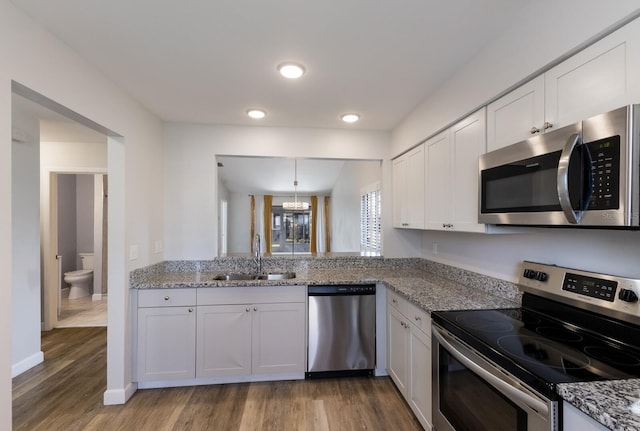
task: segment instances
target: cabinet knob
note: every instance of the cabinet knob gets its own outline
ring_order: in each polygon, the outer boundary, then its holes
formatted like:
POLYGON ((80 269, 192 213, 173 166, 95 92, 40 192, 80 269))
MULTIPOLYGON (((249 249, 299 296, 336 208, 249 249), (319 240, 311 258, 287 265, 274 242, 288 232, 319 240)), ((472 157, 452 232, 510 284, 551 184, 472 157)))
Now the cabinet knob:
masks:
POLYGON ((188 311, 190 313, 191 313, 195 310, 193 308, 189 308, 188 311))
POLYGON ((421 321, 421 317, 417 316, 415 316, 415 320, 417 321, 421 321))
POLYGON ((392 303, 397 304, 397 300, 396 299, 392 299, 392 303))
POLYGON ((164 300, 167 301, 171 298, 167 295, 167 296, 164 297, 164 300))
POLYGON ((534 135, 535 134, 540 133, 541 130, 538 128, 534 126, 530 128, 530 134, 534 135))
POLYGON ((553 127, 553 124, 549 122, 545 122, 544 125, 544 130, 547 130, 553 127))
POLYGON ((247 307, 246 310, 246 312, 250 312, 251 311, 249 307, 247 307))
POLYGON ((254 307, 253 309, 254 311, 258 311, 257 307, 254 307))

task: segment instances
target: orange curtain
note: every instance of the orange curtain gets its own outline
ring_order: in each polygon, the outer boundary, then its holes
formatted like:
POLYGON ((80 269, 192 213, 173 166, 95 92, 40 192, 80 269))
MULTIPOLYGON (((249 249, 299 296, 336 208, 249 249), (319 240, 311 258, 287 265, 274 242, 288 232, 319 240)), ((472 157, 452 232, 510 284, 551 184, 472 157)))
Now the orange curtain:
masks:
POLYGON ((265 245, 265 249, 266 253, 271 253, 272 249, 272 213, 273 195, 264 195, 264 212, 263 216, 264 226, 264 238, 263 242, 265 245))
POLYGON ((329 208, 329 201, 330 197, 326 196, 324 200, 324 223, 325 245, 325 250, 328 254, 331 250, 330 245, 330 231, 329 208))
POLYGON ((251 254, 255 253, 254 247, 255 229, 255 197, 254 195, 250 195, 250 248, 251 254))
POLYGON ((317 222, 316 224, 317 218, 317 208, 318 196, 311 196, 311 221, 310 244, 310 252, 313 254, 317 253, 317 222))

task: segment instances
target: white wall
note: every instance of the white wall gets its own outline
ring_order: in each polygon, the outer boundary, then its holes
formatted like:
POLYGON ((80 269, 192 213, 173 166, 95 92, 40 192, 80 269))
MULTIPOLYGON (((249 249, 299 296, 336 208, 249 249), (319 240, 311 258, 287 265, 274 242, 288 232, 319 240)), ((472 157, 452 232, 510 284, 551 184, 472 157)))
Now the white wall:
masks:
POLYGON ((0 243, 0 287, 0 337, 0 429, 11 429, 11 341, 11 315, 39 310, 39 300, 13 310, 11 292, 5 287, 13 285, 11 233, 17 215, 12 215, 11 113, 12 79, 88 118, 123 137, 109 140, 110 203, 109 208, 110 278, 107 391, 104 398, 108 402, 123 402, 135 389, 131 384, 131 363, 128 288, 128 274, 129 270, 162 260, 162 253, 154 253, 154 240, 163 240, 163 139, 161 122, 64 44, 57 40, 17 9, 7 0, 1 0, 0 5, 0 127, 0 243), (133 244, 139 245, 139 258, 134 261, 126 260, 128 247, 133 244))
POLYGON ((345 162, 331 194, 330 209, 331 250, 338 252, 360 252, 360 189, 365 186, 370 185, 376 182, 381 182, 382 178, 381 161, 359 161, 357 162, 345 162))
POLYGON ((300 158, 383 159, 388 156, 389 134, 382 132, 352 131, 348 130, 279 128, 195 125, 170 123, 165 126, 165 259, 208 259, 217 255, 217 171, 215 155, 243 155, 300 158))
POLYGON ((19 131, 24 140, 11 142, 12 151, 9 158, 12 162, 11 191, 12 232, 11 241, 13 253, 12 270, 13 278, 12 283, 4 286, 11 286, 12 294, 12 309, 21 311, 12 314, 11 336, 12 376, 15 376, 43 361, 43 355, 40 349, 40 264, 39 210, 39 186, 38 182, 39 162, 39 121, 26 113, 14 112, 13 126, 19 131))
MULTIPOLYGON (((77 249, 78 253, 93 253, 94 251, 94 176, 87 174, 78 174, 76 177, 76 215, 77 249)), ((76 268, 82 268, 82 263, 79 254, 75 257, 76 268)))
MULTIPOLYGON (((536 73, 631 14, 637 14, 638 1, 607 2, 574 0, 560 2, 547 0, 529 3, 522 11, 522 17, 495 41, 488 46, 438 90, 413 111, 392 133, 392 155, 399 154, 528 77, 536 73)), ((528 229, 530 233, 519 235, 489 235, 426 231, 403 231, 390 228, 390 219, 385 218, 385 256, 406 256, 417 251, 415 255, 455 265, 509 280, 516 280, 519 262, 526 259, 635 277, 640 277, 640 270, 637 264, 640 253, 640 233, 567 229, 528 229), (437 244, 438 254, 433 254, 433 244, 437 244)))

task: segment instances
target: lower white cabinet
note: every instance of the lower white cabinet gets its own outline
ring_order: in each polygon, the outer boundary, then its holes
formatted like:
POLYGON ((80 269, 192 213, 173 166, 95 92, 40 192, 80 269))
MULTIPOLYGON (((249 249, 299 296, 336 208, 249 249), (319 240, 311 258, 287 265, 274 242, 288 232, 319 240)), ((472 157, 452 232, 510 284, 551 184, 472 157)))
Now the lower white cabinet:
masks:
POLYGON ((195 289, 184 289, 179 292, 171 291, 167 289, 139 291, 137 317, 137 380, 141 382, 150 381, 188 379, 195 377, 196 327, 196 311, 195 307, 196 299, 195 289))
POLYGON ((608 428, 593 419, 569 403, 563 401, 563 431, 606 431, 610 429, 608 428))
POLYGON ((256 303, 250 304, 198 306, 196 377, 231 377, 264 374, 305 373, 305 303, 256 303))
POLYGON ((431 320, 429 314, 405 300, 393 292, 388 291, 387 310, 388 364, 388 372, 394 382, 425 430, 432 430, 432 397, 431 390, 432 386, 431 363, 431 320))
POLYGON ((142 289, 138 291, 136 361, 135 369, 140 387, 157 387, 179 385, 221 383, 239 381, 303 378, 306 367, 306 286, 243 286, 245 287, 181 289, 142 289))

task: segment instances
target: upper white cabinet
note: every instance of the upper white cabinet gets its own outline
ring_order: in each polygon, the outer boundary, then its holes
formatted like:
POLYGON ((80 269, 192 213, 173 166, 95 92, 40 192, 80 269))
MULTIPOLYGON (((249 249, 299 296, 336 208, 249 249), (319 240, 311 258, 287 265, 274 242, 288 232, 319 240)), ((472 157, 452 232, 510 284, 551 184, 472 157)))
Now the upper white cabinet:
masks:
POLYGON ((424 229, 424 210, 425 164, 424 145, 422 144, 403 155, 393 161, 393 226, 399 228, 420 229, 424 229))
POLYGON ((531 136, 538 134, 546 128, 550 128, 550 123, 545 124, 544 113, 544 76, 541 75, 487 106, 487 151, 492 151, 526 139, 531 136))
POLYGON ((640 102, 640 84, 637 78, 640 71, 640 20, 636 20, 566 60, 545 73, 545 119, 556 127, 561 127, 586 118, 617 108, 626 104, 640 102))
POLYGON ((477 232, 485 232, 485 224, 477 224, 478 206, 478 157, 486 151, 486 109, 483 108, 457 123, 446 131, 425 142, 427 178, 426 182, 425 205, 426 218, 425 227, 431 229, 477 232))
POLYGON ((568 125, 581 120, 628 104, 640 102, 640 81, 636 78, 640 73, 640 20, 636 20, 574 55, 536 78, 488 105, 487 110, 487 151, 491 151, 520 141, 537 134, 568 125))

